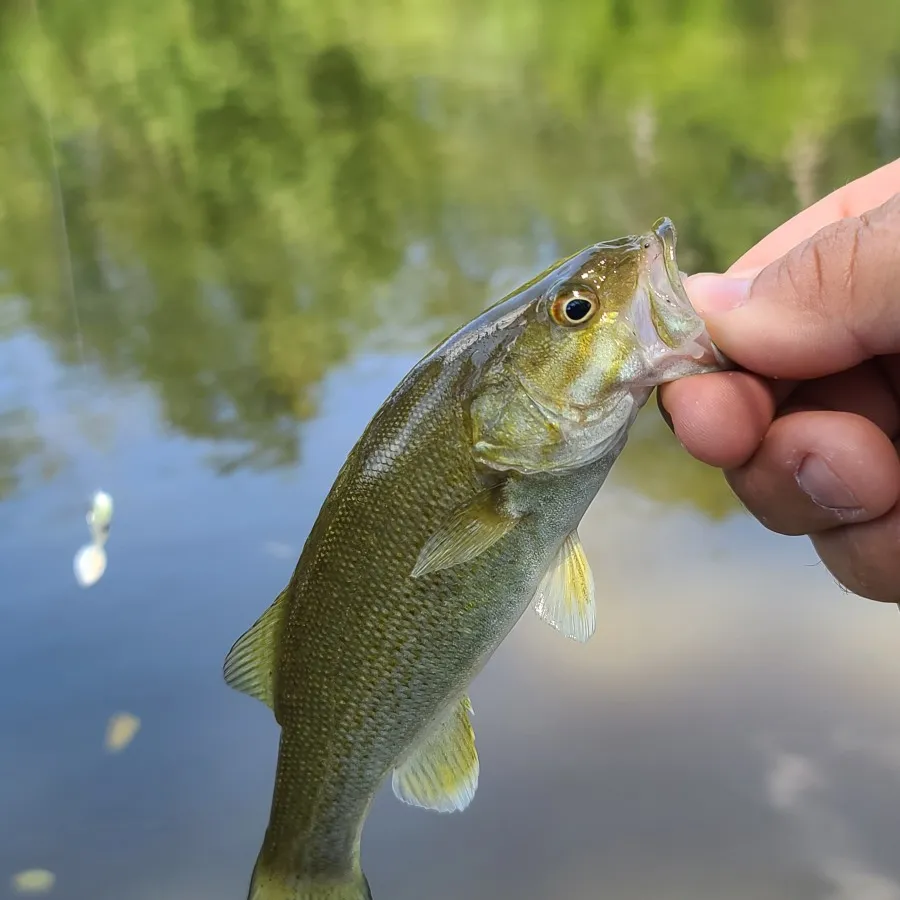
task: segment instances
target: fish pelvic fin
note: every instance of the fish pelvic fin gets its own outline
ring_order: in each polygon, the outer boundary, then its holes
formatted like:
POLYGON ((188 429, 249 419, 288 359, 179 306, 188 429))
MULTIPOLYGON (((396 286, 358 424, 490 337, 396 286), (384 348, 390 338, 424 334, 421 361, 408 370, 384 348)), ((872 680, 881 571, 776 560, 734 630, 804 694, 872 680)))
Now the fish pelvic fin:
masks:
POLYGON ((285 874, 268 868, 257 861, 252 877, 247 900, 372 900, 372 895, 366 877, 358 866, 345 877, 324 878, 326 877, 306 878, 302 875, 285 874))
POLYGON ((542 580, 535 598, 534 609, 541 618, 564 635, 580 642, 585 642, 594 634, 596 626, 595 595, 594 579, 576 529, 568 535, 556 557, 542 580))

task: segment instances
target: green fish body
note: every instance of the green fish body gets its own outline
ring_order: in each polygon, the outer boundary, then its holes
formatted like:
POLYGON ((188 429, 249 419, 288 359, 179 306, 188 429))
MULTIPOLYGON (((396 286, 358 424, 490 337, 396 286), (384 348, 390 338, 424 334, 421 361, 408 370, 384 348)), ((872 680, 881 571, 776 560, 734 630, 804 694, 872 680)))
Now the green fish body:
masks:
POLYGON ((251 881, 250 900, 369 900, 371 894, 360 864, 360 835, 374 795, 390 774, 395 795, 407 803, 441 811, 464 810, 475 794, 480 772, 466 690, 530 604, 547 622, 574 639, 585 641, 594 631, 594 585, 577 533, 578 525, 626 442, 629 427, 656 383, 724 366, 683 292, 674 264, 674 231, 665 219, 651 233, 591 247, 546 271, 454 334, 416 365, 380 408, 344 464, 320 512, 287 587, 256 624, 233 646, 224 666, 228 683, 270 705, 282 730, 270 821, 251 881))

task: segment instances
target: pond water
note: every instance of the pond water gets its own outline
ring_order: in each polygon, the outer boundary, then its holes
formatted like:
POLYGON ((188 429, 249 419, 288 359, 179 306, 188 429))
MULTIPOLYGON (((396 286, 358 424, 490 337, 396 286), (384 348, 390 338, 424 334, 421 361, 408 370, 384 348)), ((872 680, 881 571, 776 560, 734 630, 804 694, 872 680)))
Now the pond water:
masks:
MULTIPOLYGON (((454 3, 176 0, 14 3, 0 9, 0 592, 5 638, 0 664, 0 895, 16 896, 18 872, 53 872, 52 896, 76 900, 243 900, 268 813, 279 736, 269 711, 221 682, 224 653, 284 585, 335 473, 372 413, 419 355, 442 336, 559 256, 672 216, 683 269, 721 269, 778 222, 832 188, 900 154, 900 8, 872 0, 492 0, 454 3), (75 584, 71 558, 87 537, 84 515, 91 491, 104 487, 116 501, 106 576, 87 591, 75 584)), ((462 816, 427 814, 380 793, 363 836, 363 862, 376 900, 525 898, 713 900, 900 900, 900 619, 895 611, 839 591, 805 540, 770 535, 740 510, 716 473, 690 460, 649 408, 580 530, 598 582, 598 634, 578 647, 527 614, 472 688, 482 776, 476 800, 462 816)))

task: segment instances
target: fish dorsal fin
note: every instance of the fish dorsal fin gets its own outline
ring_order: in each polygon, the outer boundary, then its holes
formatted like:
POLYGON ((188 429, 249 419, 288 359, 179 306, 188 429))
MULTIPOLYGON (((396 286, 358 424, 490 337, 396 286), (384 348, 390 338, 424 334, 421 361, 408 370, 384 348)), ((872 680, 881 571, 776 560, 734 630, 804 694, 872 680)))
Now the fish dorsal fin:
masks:
POLYGON ((466 562, 480 555, 510 531, 519 519, 509 511, 504 495, 505 481, 477 494, 473 499, 457 508, 445 523, 425 543, 411 574, 417 577, 466 562))
POLYGON ((546 622, 568 637, 584 643, 593 635, 596 626, 595 589, 593 576, 578 535, 577 530, 573 530, 567 537, 550 567, 542 580, 535 598, 534 610, 546 622))
POLYGON ((226 657, 224 664, 224 679, 229 686, 261 701, 274 709, 274 682, 276 647, 287 608, 288 589, 284 589, 254 625, 237 640, 226 657))
POLYGON ((475 794, 478 782, 479 766, 474 733, 469 717, 471 706, 469 698, 465 696, 426 737, 403 764, 394 770, 392 780, 393 793, 404 803, 442 812, 461 811, 468 806, 475 794))

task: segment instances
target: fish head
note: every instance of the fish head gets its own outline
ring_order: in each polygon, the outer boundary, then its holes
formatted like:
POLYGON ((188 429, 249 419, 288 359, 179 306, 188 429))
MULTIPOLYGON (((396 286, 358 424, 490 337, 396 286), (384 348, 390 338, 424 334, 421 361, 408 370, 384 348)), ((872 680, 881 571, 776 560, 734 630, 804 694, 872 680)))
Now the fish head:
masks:
POLYGON ((676 236, 672 221, 663 217, 647 232, 593 245, 554 266, 508 299, 510 337, 486 372, 471 406, 476 454, 488 467, 543 471, 582 466, 624 442, 628 428, 657 385, 686 376, 721 370, 730 365, 711 341, 704 323, 687 298, 675 256, 676 236))

